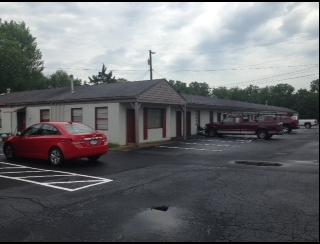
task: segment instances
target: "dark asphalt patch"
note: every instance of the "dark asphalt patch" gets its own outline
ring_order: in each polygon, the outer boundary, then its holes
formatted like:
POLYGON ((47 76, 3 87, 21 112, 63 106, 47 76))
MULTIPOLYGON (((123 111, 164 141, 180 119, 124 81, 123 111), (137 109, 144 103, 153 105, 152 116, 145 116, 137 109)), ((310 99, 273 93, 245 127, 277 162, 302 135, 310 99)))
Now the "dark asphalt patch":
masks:
POLYGON ((258 162, 252 161, 235 161, 236 164, 252 165, 255 166, 282 166, 282 164, 276 163, 265 162, 257 161, 258 162))

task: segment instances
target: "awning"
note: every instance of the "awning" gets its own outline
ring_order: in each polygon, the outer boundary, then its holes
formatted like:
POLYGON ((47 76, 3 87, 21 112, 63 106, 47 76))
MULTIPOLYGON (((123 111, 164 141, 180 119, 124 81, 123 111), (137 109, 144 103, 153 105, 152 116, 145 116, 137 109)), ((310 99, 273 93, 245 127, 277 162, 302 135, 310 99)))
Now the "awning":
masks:
POLYGON ((13 107, 8 110, 2 112, 4 113, 11 113, 16 112, 25 108, 26 107, 13 107))

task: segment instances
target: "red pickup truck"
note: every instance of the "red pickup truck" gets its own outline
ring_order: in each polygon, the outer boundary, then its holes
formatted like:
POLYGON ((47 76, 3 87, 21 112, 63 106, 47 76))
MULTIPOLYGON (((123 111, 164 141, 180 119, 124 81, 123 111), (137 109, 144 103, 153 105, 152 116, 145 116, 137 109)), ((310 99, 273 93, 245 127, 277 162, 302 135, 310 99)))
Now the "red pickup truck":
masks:
MULTIPOLYGON (((281 115, 276 115, 275 114, 277 122, 282 122, 283 126, 283 133, 291 133, 293 129, 299 129, 299 124, 298 120, 292 117, 281 115)), ((268 121, 273 120, 274 116, 274 115, 261 115, 257 118, 261 121, 268 121)))
POLYGON ((225 118, 220 122, 209 123, 205 125, 204 130, 206 135, 212 137, 227 135, 256 135, 260 139, 268 139, 275 135, 282 135, 283 131, 283 126, 282 122, 277 122, 276 116, 268 116, 268 119, 259 120, 259 117, 255 120, 250 120, 245 116, 230 116, 225 118))

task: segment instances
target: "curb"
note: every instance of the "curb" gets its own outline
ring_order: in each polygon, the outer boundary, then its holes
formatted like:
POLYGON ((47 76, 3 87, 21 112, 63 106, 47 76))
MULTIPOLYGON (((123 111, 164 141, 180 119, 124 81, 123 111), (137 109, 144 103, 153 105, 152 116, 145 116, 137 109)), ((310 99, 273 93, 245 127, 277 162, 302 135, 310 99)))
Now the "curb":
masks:
POLYGON ((134 145, 136 144, 130 145, 123 145, 116 147, 107 149, 110 151, 125 151, 137 149, 150 147, 155 146, 170 144, 175 142, 177 141, 159 141, 161 142, 157 142, 143 143, 139 144, 139 146, 134 145))

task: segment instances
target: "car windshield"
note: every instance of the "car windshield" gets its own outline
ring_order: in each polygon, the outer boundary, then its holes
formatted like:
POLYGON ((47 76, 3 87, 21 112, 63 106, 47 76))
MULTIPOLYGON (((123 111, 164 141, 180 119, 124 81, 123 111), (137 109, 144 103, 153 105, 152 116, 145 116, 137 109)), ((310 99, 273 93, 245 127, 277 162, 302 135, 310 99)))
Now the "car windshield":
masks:
POLYGON ((90 133, 95 132, 95 130, 88 126, 83 124, 68 124, 70 125, 66 125, 62 126, 71 134, 84 133, 90 133))

